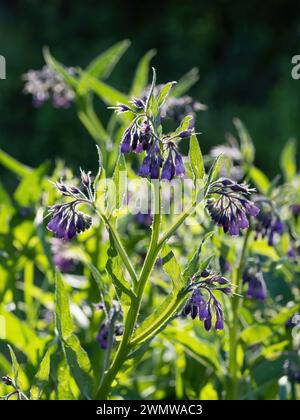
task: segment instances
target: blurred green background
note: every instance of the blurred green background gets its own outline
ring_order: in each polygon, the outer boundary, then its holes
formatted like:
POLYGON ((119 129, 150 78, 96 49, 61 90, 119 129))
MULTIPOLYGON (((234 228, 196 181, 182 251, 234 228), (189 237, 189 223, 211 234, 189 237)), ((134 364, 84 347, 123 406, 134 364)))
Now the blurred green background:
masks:
MULTIPOLYGON (((51 160, 59 156, 63 157, 68 165, 93 168, 95 148, 93 142, 77 119, 74 106, 67 110, 53 109, 49 102, 40 109, 31 108, 31 97, 22 95, 23 83, 20 76, 30 68, 39 69, 43 64, 42 47, 47 44, 55 57, 68 66, 76 65, 84 66, 100 52, 119 40, 130 38, 132 45, 108 81, 122 91, 127 91, 137 62, 148 49, 155 48, 158 52, 153 62, 158 71, 159 83, 177 79, 193 67, 198 67, 201 77, 190 93, 197 99, 209 106, 209 110, 198 115, 197 129, 202 132, 201 143, 204 153, 214 145, 223 142, 225 132, 233 131, 232 118, 236 116, 242 119, 250 131, 257 148, 257 164, 271 176, 276 174, 280 150, 290 135, 300 139, 299 111, 300 107, 300 82, 291 78, 291 57, 300 53, 300 3, 295 1, 253 1, 249 2, 168 0, 157 2, 125 1, 117 0, 106 1, 54 0, 50 1, 24 0, 0 2, 0 54, 5 56, 7 61, 7 80, 0 80, 0 147, 26 164, 37 165, 47 159, 51 160)), ((99 112, 107 116, 108 112, 99 104, 99 112)))

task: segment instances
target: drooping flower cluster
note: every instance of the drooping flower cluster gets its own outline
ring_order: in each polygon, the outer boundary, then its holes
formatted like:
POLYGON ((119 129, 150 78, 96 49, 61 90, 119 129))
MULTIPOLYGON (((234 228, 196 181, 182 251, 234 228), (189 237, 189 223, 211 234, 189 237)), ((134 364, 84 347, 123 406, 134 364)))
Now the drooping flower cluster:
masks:
POLYGON ((92 189, 91 182, 90 173, 81 172, 81 177, 82 183, 88 194, 87 195, 80 189, 76 186, 71 186, 67 185, 62 182, 58 182, 55 184, 58 190, 65 196, 72 198, 72 201, 64 204, 57 204, 49 208, 49 214, 51 219, 47 226, 48 230, 52 231, 57 238, 67 241, 71 240, 78 234, 90 228, 92 224, 92 217, 77 210, 77 206, 84 204, 91 205, 95 197, 95 193, 92 189))
MULTIPOLYGON (((24 92, 32 95, 33 101, 33 105, 36 107, 41 107, 46 100, 51 99, 53 106, 57 108, 68 108, 74 100, 75 94, 65 82, 62 76, 56 72, 47 65, 46 65, 40 70, 31 70, 22 76, 25 82, 24 92)), ((69 68, 66 70, 71 74, 75 74, 75 69, 69 68)))
POLYGON ((222 276, 211 272, 205 269, 199 275, 194 277, 193 280, 199 280, 194 283, 192 295, 188 300, 183 309, 183 315, 186 316, 190 314, 192 319, 198 318, 204 322, 204 327, 208 332, 212 327, 213 315, 215 315, 215 321, 214 326, 216 330, 220 330, 224 329, 224 315, 221 303, 218 300, 213 293, 213 290, 218 290, 227 295, 231 295, 232 292, 229 280, 222 276))
POLYGON ((255 239, 268 237, 268 243, 271 247, 274 243, 274 239, 275 235, 281 235, 283 232, 283 223, 280 218, 280 215, 276 211, 272 202, 264 197, 257 197, 255 200, 255 204, 260 210, 253 227, 256 233, 255 239))
POLYGON ((258 264, 253 263, 246 268, 243 273, 242 276, 243 283, 247 285, 248 287, 246 295, 247 297, 257 299, 263 301, 266 299, 267 293, 266 285, 264 279, 263 274, 258 264))
POLYGON ((151 179, 156 179, 160 178, 163 180, 171 181, 175 176, 182 177, 186 174, 183 158, 180 154, 176 140, 188 138, 193 134, 190 128, 185 129, 171 136, 158 136, 155 132, 154 126, 152 120, 147 114, 147 101, 139 98, 135 98, 129 103, 132 105, 119 104, 114 108, 117 113, 130 112, 136 116, 129 126, 124 131, 121 141, 120 149, 122 154, 128 154, 132 152, 140 154, 145 151, 146 155, 139 170, 139 175, 143 177, 148 177, 151 179))
POLYGON ((248 199, 249 195, 255 190, 244 184, 239 184, 227 178, 221 178, 211 184, 208 191, 208 197, 206 205, 212 219, 217 225, 223 227, 224 232, 234 236, 238 236, 241 229, 246 229, 249 225, 249 216, 257 217, 259 213, 259 209, 253 202, 248 199))

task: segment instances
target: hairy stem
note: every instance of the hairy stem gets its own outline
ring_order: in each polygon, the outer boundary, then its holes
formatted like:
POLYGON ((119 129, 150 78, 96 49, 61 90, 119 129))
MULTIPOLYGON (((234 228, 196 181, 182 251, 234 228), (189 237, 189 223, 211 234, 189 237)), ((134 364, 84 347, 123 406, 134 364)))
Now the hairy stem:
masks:
MULTIPOLYGON (((239 314, 240 300, 239 296, 233 296, 231 304, 232 306, 232 319, 231 324, 229 328, 229 368, 230 382, 228 392, 228 399, 234 400, 238 399, 239 392, 238 385, 238 373, 237 352, 239 336, 239 314)), ((240 294, 242 290, 242 272, 247 249, 247 247, 251 230, 252 229, 248 228, 244 240, 240 258, 235 277, 233 284, 236 288, 237 294, 240 294)))
POLYGON ((103 219, 114 241, 114 243, 119 254, 132 280, 134 287, 136 287, 137 286, 138 278, 134 268, 130 259, 123 245, 118 232, 114 225, 110 221, 106 216, 102 215, 101 215, 97 212, 99 216, 103 219))

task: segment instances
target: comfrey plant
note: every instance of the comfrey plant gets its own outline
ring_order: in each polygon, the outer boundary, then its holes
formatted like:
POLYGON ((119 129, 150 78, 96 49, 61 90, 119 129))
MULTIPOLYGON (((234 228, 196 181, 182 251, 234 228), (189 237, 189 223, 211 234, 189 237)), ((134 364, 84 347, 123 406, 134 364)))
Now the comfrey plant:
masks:
MULTIPOLYGON (((210 237, 211 233, 199 240, 200 246, 182 271, 173 252, 167 243, 189 216, 201 205, 207 208, 215 225, 223 227, 223 231, 233 236, 241 235, 243 230, 249 228, 249 218, 258 216, 259 210, 253 203, 250 196, 254 190, 246 185, 224 178, 216 179, 222 161, 222 157, 217 157, 207 175, 205 171, 201 152, 196 135, 190 125, 191 116, 186 116, 174 132, 164 134, 161 122, 161 113, 170 92, 175 83, 171 82, 157 89, 155 69, 153 71, 153 81, 146 98, 133 98, 129 104, 121 103, 113 107, 118 114, 128 114, 128 123, 120 143, 120 155, 115 168, 113 180, 116 185, 116 191, 122 189, 121 197, 112 197, 112 191, 107 182, 101 152, 99 148, 99 172, 94 180, 89 172, 81 171, 81 187, 74 185, 67 185, 62 180, 54 185, 68 201, 64 203, 51 206, 48 215, 50 219, 47 226, 61 241, 69 241, 90 228, 95 215, 103 222, 109 234, 110 244, 106 269, 115 289, 115 293, 102 282, 99 270, 89 263, 89 268, 100 285, 101 307, 104 312, 104 318, 100 324, 97 340, 106 353, 103 371, 96 394, 96 398, 107 398, 111 391, 112 385, 127 360, 135 357, 137 351, 163 329, 172 318, 180 312, 203 321, 205 330, 210 331, 213 325, 216 330, 224 329, 225 320, 221 297, 233 299, 237 298, 229 280, 200 263, 202 243, 210 237), (130 258, 120 237, 117 226, 117 220, 121 213, 120 209, 124 203, 124 190, 121 184, 121 172, 126 168, 124 156, 132 153, 142 157, 138 171, 139 176, 147 179, 152 190, 153 196, 150 243, 140 273, 130 258), (162 214, 162 188, 165 182, 171 182, 174 177, 185 178, 189 172, 193 175, 194 189, 191 204, 185 207, 175 220, 162 214), (142 303, 148 281, 155 267, 158 258, 160 256, 164 270, 172 280, 172 285, 165 300, 157 307, 152 309, 148 318, 140 323, 140 316, 143 311, 142 303), (179 142, 190 140, 189 162, 180 152, 179 142), (88 208, 85 212, 78 211, 81 206, 88 208), (117 300, 118 304, 112 303, 117 300)), ((60 317, 57 316, 58 332, 62 329, 60 317)), ((62 285, 59 281, 58 292, 62 285)))

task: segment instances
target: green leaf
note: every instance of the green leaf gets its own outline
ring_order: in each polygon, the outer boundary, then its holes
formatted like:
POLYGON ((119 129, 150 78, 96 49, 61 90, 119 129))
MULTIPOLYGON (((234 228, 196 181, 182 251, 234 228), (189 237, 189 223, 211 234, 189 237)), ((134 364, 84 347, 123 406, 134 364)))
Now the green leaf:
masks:
POLYGON ((42 394, 44 387, 48 384, 49 380, 50 368, 50 357, 53 351, 55 350, 56 346, 51 346, 47 351, 42 360, 40 364, 37 372, 34 379, 32 386, 30 390, 30 398, 33 400, 39 400, 42 394))
POLYGON ((57 328, 65 356, 71 373, 74 378, 81 393, 85 398, 91 398, 93 388, 92 369, 90 361, 87 354, 83 348, 82 348, 78 339, 73 333, 74 329, 74 325, 71 316, 68 296, 65 287, 61 274, 57 272, 56 281, 55 302, 56 312, 56 328, 57 328))
POLYGON ((208 186, 217 179, 218 174, 224 162, 224 155, 222 154, 220 154, 214 161, 210 169, 208 174, 207 185, 208 186))
POLYGON ((23 177, 29 174, 32 170, 31 168, 19 162, 1 149, 0 150, 0 164, 2 165, 12 172, 21 177, 23 177))
POLYGON ((85 398, 90 399, 92 395, 93 391, 93 375, 91 363, 89 358, 85 350, 81 347, 80 342, 77 336, 71 334, 63 344, 63 348, 66 359, 71 373, 81 393, 85 398))
POLYGON ((248 164, 252 164, 254 160, 255 154, 255 149, 250 135, 247 129, 240 119, 236 118, 233 121, 233 122, 239 135, 241 148, 241 152, 244 159, 248 164))
POLYGON ((249 346, 263 342, 272 335, 272 331, 270 327, 263 325, 256 324, 248 327, 241 333, 241 337, 244 342, 249 346))
POLYGON ((12 364, 12 371, 13 379, 17 387, 18 388, 22 388, 22 384, 20 382, 19 377, 21 373, 21 369, 16 357, 15 353, 11 346, 9 345, 8 345, 10 353, 12 364))
POLYGON ((125 94, 120 92, 116 89, 84 72, 81 71, 82 79, 78 93, 83 96, 86 92, 91 91, 95 93, 106 105, 114 106, 120 103, 128 104, 128 99, 125 94))
POLYGON ((200 244, 198 248, 189 262, 186 267, 183 273, 183 278, 186 283, 198 270, 199 268, 199 262, 200 256, 202 249, 203 246, 209 238, 210 239, 214 234, 214 232, 210 232, 205 235, 200 244))
POLYGON ((86 71, 89 75, 94 77, 98 79, 104 79, 108 77, 111 73, 121 58, 130 46, 130 40, 124 40, 117 43, 99 55, 90 63, 86 69, 86 71))
POLYGON ((249 175, 251 179, 254 183, 259 191, 264 194, 267 195, 270 187, 270 182, 267 177, 261 170, 254 166, 252 166, 250 170, 249 175))
POLYGON ((296 145, 296 140, 292 137, 286 144, 281 154, 280 159, 280 164, 282 171, 284 174, 285 178, 287 181, 291 181, 294 177, 295 176, 297 171, 296 160, 296 152, 297 154, 296 145))
POLYGON ((45 163, 40 166, 29 173, 23 177, 14 194, 14 197, 20 206, 29 207, 35 204, 40 201, 41 197, 42 186, 48 169, 48 163, 45 163))
POLYGON ((74 325, 71 316, 69 303, 69 299, 67 294, 62 276, 58 271, 56 277, 55 303, 56 310, 55 315, 56 313, 56 327, 59 333, 59 335, 63 340, 67 340, 74 332, 74 325))
POLYGON ((58 367, 57 378, 57 399, 60 400, 73 400, 76 398, 73 394, 71 385, 73 380, 74 380, 71 375, 67 364, 64 358, 58 367))
POLYGON ((174 135, 178 135, 179 133, 188 129, 190 125, 190 121, 193 120, 193 116, 189 115, 187 115, 181 122, 181 123, 174 133, 174 135))
POLYGON ((185 285, 185 283, 181 275, 181 271, 174 254, 170 248, 167 244, 164 244, 161 253, 162 261, 164 270, 168 274, 172 281, 174 289, 178 290, 182 289, 185 285))
POLYGON ((115 248, 114 241, 110 232, 110 247, 108 250, 108 260, 106 266, 107 271, 113 283, 118 297, 122 304, 124 311, 124 307, 129 307, 131 303, 135 300, 135 296, 132 292, 129 284, 124 277, 124 274, 122 268, 121 262, 117 252, 115 248))
POLYGON ((136 70, 133 82, 130 92, 130 96, 135 97, 135 96, 139 96, 146 87, 148 82, 149 74, 149 68, 150 62, 157 52, 153 49, 149 51, 142 57, 142 58, 139 63, 136 70))
POLYGON ((164 104, 168 97, 172 88, 176 83, 174 80, 173 82, 169 82, 162 87, 162 89, 161 89, 157 99, 157 104, 160 109, 164 104))
POLYGON ((183 328, 174 327, 170 325, 164 332, 163 334, 171 341, 182 345, 187 353, 197 361, 205 366, 209 367, 213 367, 214 371, 221 372, 221 367, 219 362, 220 358, 217 348, 211 343, 198 337, 197 338, 190 333, 189 332, 185 332, 183 328))
POLYGON ((199 75, 198 70, 197 68, 193 68, 186 74, 182 77, 174 88, 172 92, 172 96, 175 97, 180 97, 186 93, 199 79, 199 75))
POLYGON ((190 139, 190 144, 189 155, 191 167, 194 175, 194 181, 202 180, 205 174, 205 172, 203 158, 197 138, 195 134, 193 134, 190 139))
POLYGON ((35 365, 38 359, 38 355, 43 351, 47 337, 43 338, 38 336, 33 329, 16 317, 14 314, 7 311, 4 306, 0 306, 0 315, 4 321, 5 329, 4 334, 2 337, 0 328, 0 339, 5 340, 9 343, 13 344, 15 348, 17 348, 25 354, 31 364, 35 365))

